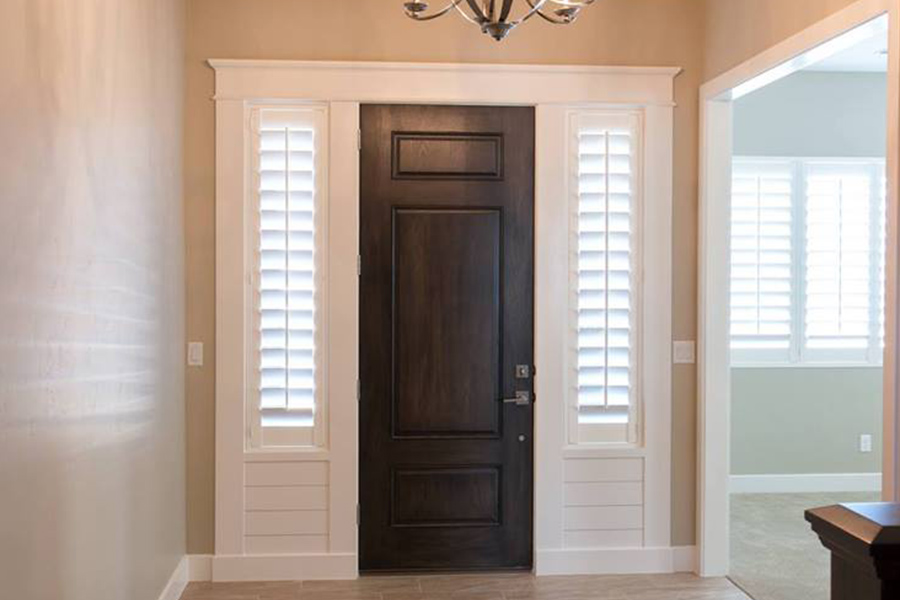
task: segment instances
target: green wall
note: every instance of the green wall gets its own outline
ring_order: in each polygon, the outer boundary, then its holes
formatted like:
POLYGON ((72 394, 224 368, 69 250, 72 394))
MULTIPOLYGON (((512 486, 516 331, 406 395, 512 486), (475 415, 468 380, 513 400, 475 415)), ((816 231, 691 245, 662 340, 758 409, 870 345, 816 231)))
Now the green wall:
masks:
POLYGON ((792 368, 732 368, 731 471, 732 475, 767 474, 864 473, 881 472, 882 372, 880 368, 792 368), (859 453, 859 434, 873 434, 873 453, 859 453))
POLYGON ((739 156, 862 157, 884 157, 886 150, 887 112, 887 77, 885 73, 805 72, 801 71, 767 86, 734 102, 734 153, 739 156))

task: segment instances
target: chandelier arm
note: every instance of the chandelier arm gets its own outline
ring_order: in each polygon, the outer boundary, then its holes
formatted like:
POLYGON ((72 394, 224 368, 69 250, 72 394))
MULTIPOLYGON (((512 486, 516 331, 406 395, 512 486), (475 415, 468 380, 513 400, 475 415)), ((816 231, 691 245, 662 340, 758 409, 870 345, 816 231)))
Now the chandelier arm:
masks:
POLYGON ((500 41, 515 27, 537 15, 542 19, 552 24, 562 25, 574 23, 583 8, 595 2, 595 0, 524 0, 528 8, 519 18, 511 20, 510 17, 516 4, 515 0, 451 0, 436 12, 425 15, 429 5, 424 0, 408 0, 404 5, 408 16, 414 20, 427 21, 438 18, 455 9, 465 20, 479 26, 483 32, 500 41), (563 7, 550 10, 553 5, 563 7))
POLYGON ((528 5, 533 9, 519 21, 523 22, 535 15, 539 16, 547 22, 557 25, 562 25, 571 23, 572 21, 561 20, 545 14, 541 9, 546 2, 546 0, 539 0, 536 2, 533 0, 525 0, 528 5))
POLYGON ((473 13, 474 20, 480 24, 487 22, 489 21, 481 8, 475 0, 466 0, 466 1, 473 13))
MULTIPOLYGON (((537 14, 546 19, 550 19, 540 10, 546 5, 549 0, 526 0, 526 3, 530 6, 531 10, 517 20, 512 22, 513 25, 517 25, 526 21, 537 14)), ((551 20, 551 22, 556 22, 551 20)))
POLYGON ((482 25, 477 21, 464 10, 461 6, 463 0, 456 0, 455 4, 455 8, 464 19, 469 22, 476 25, 482 25))
POLYGON ((426 21, 438 18, 446 14, 452 10, 458 7, 463 0, 452 0, 447 6, 436 12, 426 16, 417 16, 411 17, 417 21, 426 21))

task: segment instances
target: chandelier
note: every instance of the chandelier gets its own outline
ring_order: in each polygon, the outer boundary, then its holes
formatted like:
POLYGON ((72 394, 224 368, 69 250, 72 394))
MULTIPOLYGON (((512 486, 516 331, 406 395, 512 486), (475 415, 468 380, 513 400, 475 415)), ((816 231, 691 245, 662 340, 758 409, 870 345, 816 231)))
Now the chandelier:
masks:
POLYGON ((449 4, 433 12, 428 12, 429 4, 423 0, 409 0, 403 4, 407 16, 418 21, 425 21, 435 19, 455 10, 468 21, 480 27, 482 31, 499 41, 505 38, 512 29, 536 15, 551 23, 564 25, 574 22, 583 8, 593 3, 595 0, 523 0, 527 7, 519 11, 515 17, 513 7, 517 0, 449 0, 449 4))

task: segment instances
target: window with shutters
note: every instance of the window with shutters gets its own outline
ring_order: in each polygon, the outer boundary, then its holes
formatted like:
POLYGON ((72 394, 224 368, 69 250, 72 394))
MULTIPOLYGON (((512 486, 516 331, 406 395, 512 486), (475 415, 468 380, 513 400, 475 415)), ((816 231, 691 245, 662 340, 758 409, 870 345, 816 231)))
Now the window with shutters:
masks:
POLYGON ((731 253, 731 345, 734 364, 880 364, 883 346, 885 187, 884 161, 879 159, 738 159, 733 163, 731 253))
POLYGON ((637 443, 639 396, 638 384, 639 266, 640 181, 639 174, 640 118, 638 114, 585 112, 572 115, 571 135, 574 189, 570 262, 572 287, 571 320, 573 361, 570 373, 571 417, 569 421, 570 443, 637 443))
POLYGON ((312 446, 322 444, 324 359, 322 327, 324 303, 322 279, 324 252, 324 197, 325 109, 273 108, 255 108, 253 119, 255 145, 253 154, 255 202, 253 212, 249 262, 253 269, 251 278, 251 369, 249 403, 251 445, 255 447, 312 446))
POLYGON ((794 165, 789 161, 735 162, 733 173, 731 231, 731 346, 736 357, 755 357, 760 360, 786 361, 790 359, 793 328, 793 219, 794 165))

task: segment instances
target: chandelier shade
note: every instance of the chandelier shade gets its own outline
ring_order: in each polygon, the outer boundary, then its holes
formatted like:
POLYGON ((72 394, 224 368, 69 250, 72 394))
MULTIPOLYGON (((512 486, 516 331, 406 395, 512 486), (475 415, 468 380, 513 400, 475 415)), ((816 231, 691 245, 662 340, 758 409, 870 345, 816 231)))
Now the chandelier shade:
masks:
POLYGON ((569 24, 575 21, 583 9, 596 0, 449 0, 449 3, 433 11, 426 0, 409 0, 403 5, 407 16, 416 21, 426 21, 438 18, 450 12, 456 12, 468 21, 480 27, 483 32, 498 41, 502 40, 518 25, 536 16, 550 23, 562 25, 569 24))

